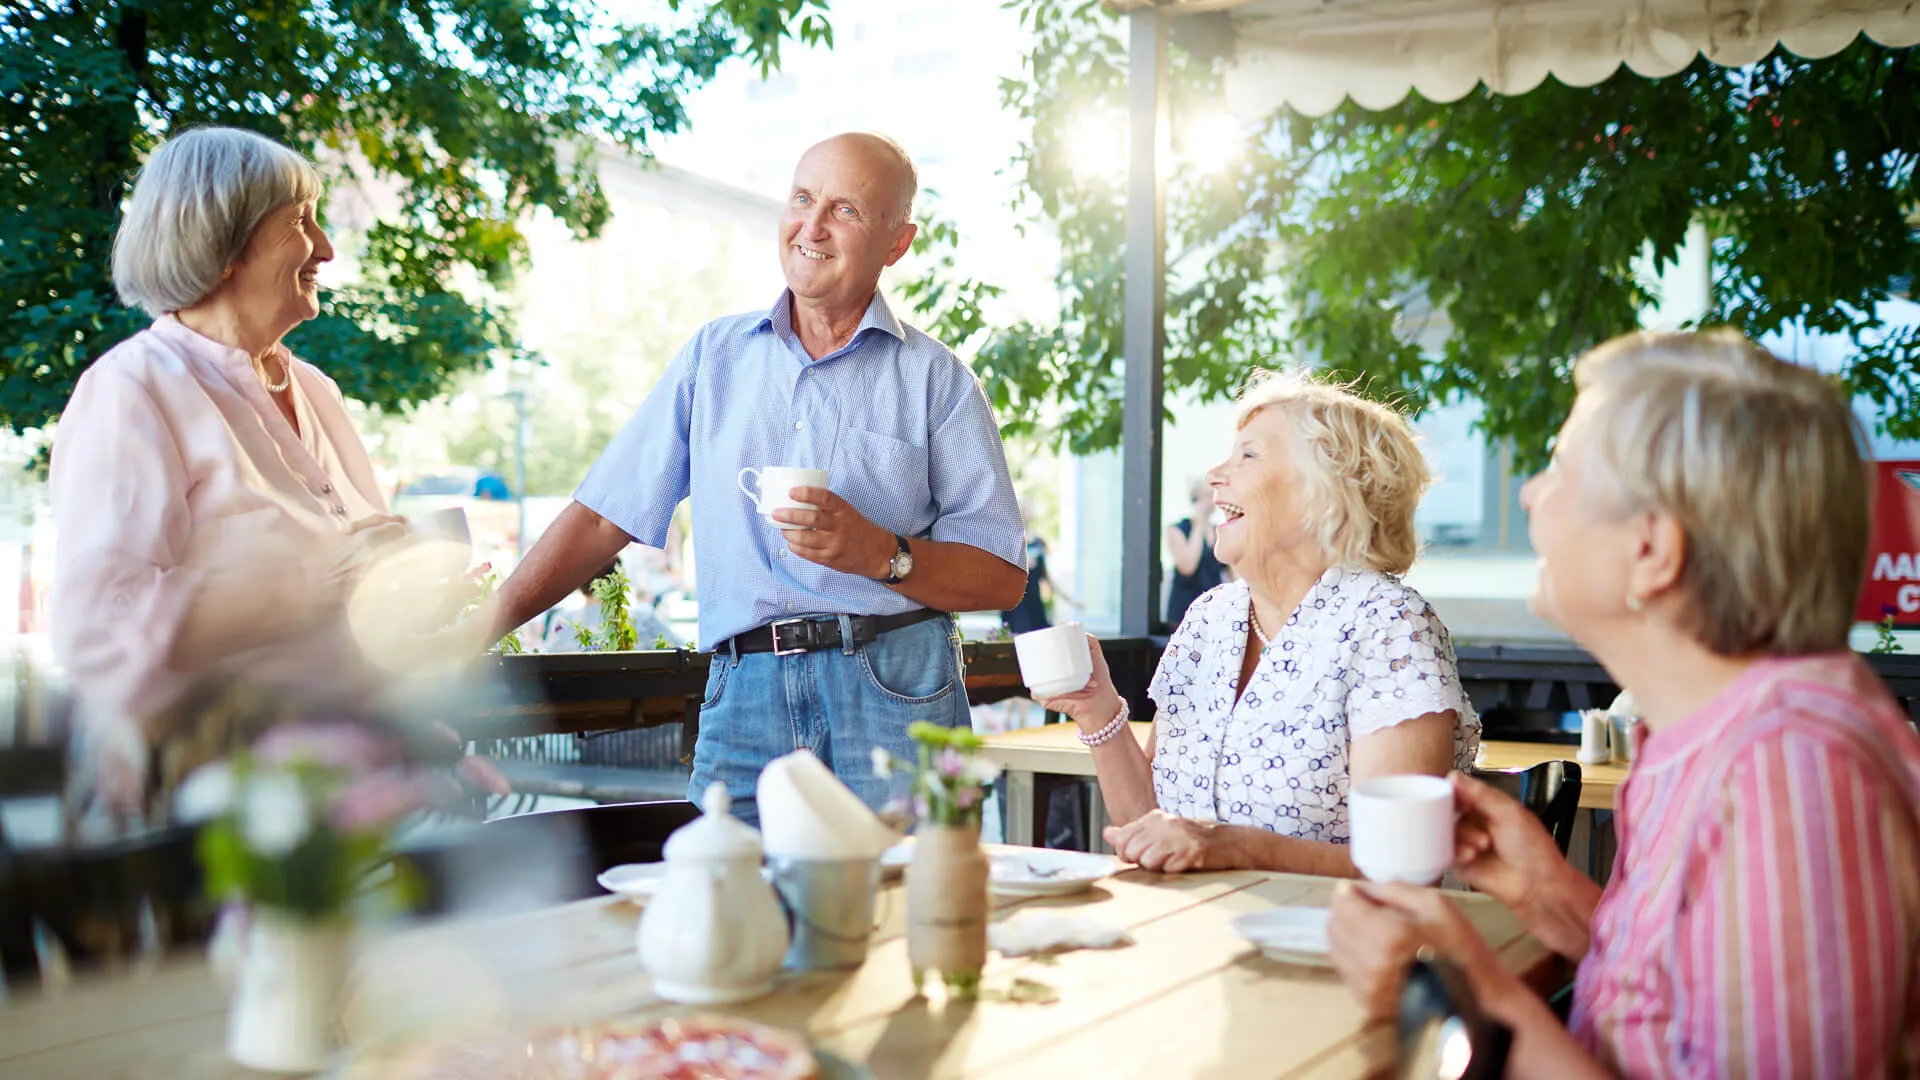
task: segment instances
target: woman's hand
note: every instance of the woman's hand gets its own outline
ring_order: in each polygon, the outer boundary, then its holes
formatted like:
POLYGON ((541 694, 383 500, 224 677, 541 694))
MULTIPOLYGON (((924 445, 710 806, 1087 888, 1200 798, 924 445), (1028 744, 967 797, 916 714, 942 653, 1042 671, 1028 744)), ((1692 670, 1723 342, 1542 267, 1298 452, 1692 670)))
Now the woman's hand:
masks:
POLYGON ((1455 869, 1470 886, 1495 898, 1519 915, 1531 932, 1556 953, 1573 960, 1581 958, 1589 947, 1592 915, 1600 894, 1599 886, 1570 865, 1540 820, 1510 796, 1457 771, 1451 775, 1457 811, 1455 869))
POLYGON ((1068 715, 1084 731, 1090 733, 1100 730, 1112 722, 1119 711, 1121 702, 1097 639, 1091 633, 1087 637, 1092 663, 1092 671, 1087 685, 1073 693, 1045 699, 1039 702, 1045 709, 1068 715))
POLYGON ((1218 824, 1177 817, 1156 809, 1126 825, 1108 827, 1102 835, 1118 857, 1150 871, 1168 874, 1229 868, 1221 861, 1227 837, 1218 824))
POLYGON ((1374 1019, 1396 1016, 1409 965, 1423 946, 1462 967, 1482 1007, 1495 1013, 1510 994, 1529 992, 1448 898, 1441 891, 1394 883, 1341 882, 1335 889, 1329 925, 1330 955, 1343 980, 1374 1019))
POLYGON ((1456 772, 1450 775, 1457 809, 1455 869, 1466 883, 1517 911, 1525 911, 1534 892, 1572 869, 1540 820, 1512 797, 1474 778, 1456 772))

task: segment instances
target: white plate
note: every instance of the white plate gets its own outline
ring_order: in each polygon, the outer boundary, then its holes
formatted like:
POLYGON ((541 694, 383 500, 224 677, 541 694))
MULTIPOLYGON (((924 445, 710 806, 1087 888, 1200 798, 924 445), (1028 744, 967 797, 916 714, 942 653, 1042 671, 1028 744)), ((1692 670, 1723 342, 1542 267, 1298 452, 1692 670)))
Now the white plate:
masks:
POLYGON ((1014 896, 1058 896, 1081 892, 1117 871, 1120 864, 1116 858, 1106 855, 1045 849, 1034 849, 1020 854, 998 853, 990 855, 990 887, 993 892, 1014 896))
POLYGON ((1256 946, 1271 959, 1304 966, 1331 967, 1327 929, 1329 909, 1322 907, 1292 906, 1239 916, 1232 920, 1233 929, 1256 946))
POLYGON ((665 862, 644 864, 623 864, 612 867, 598 875, 596 879, 602 887, 629 900, 642 901, 650 898, 664 878, 666 867, 665 862))

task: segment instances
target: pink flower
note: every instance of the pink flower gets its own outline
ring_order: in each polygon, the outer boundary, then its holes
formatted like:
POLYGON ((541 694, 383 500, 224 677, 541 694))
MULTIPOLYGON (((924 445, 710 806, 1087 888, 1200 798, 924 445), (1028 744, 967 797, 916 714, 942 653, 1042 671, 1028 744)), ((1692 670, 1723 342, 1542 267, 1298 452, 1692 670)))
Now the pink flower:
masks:
POLYGON ((369 772, 386 765, 396 756, 397 746, 362 725, 342 720, 309 722, 305 721, 287 723, 270 728, 253 746, 254 757, 264 764, 282 766, 297 762, 354 772, 369 772))
POLYGON ((339 793, 330 810, 329 819, 334 827, 344 832, 369 832, 389 828, 408 814, 427 806, 429 792, 419 780, 399 770, 386 770, 350 783, 339 793))
POLYGON ((955 803, 958 809, 964 811, 972 809, 979 800, 981 792, 978 788, 970 786, 964 786, 955 794, 955 803))
POLYGON ((936 762, 936 768, 940 775, 950 778, 959 776, 965 765, 965 760, 957 750, 950 747, 942 751, 936 762))

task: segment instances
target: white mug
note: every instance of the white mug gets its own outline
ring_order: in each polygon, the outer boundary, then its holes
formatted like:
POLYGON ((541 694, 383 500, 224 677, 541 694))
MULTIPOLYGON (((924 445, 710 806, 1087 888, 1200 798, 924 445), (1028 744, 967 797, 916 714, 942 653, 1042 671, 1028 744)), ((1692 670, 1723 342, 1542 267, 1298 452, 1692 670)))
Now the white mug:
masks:
POLYGON ((1452 785, 1442 777, 1409 774, 1374 778, 1353 785, 1349 793, 1350 855, 1357 869, 1372 881, 1396 881, 1425 886, 1437 883, 1451 866, 1455 843, 1452 785))
POLYGON ((1023 681, 1034 698, 1043 699, 1075 692, 1087 685, 1092 673, 1091 653, 1082 624, 1077 621, 1016 635, 1014 644, 1023 681))
MULTIPOLYGON (((770 518, 774 511, 782 509, 798 509, 817 510, 818 506, 794 500, 790 494, 792 489, 800 487, 828 488, 830 476, 826 470, 809 468, 771 466, 763 468, 743 468, 737 476, 737 484, 755 505, 757 511, 770 518), (754 476, 759 491, 751 490, 747 484, 749 474, 754 476)), ((789 530, 799 530, 805 527, 776 522, 777 527, 789 530)))

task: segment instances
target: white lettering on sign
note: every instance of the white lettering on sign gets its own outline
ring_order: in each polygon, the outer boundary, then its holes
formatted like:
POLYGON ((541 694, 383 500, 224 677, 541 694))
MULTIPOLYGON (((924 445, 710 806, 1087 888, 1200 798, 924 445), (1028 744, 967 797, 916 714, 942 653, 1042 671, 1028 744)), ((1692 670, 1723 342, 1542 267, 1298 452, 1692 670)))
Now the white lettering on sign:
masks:
POLYGON ((1920 610, 1920 585, 1912 584, 1907 584, 1899 587, 1896 597, 1896 604, 1899 611, 1903 614, 1910 614, 1920 610))
POLYGON ((1882 552, 1876 558, 1872 574, 1872 581, 1911 581, 1920 580, 1920 571, 1916 571, 1916 565, 1920 563, 1920 557, 1913 553, 1901 552, 1896 557, 1893 553, 1882 552))

